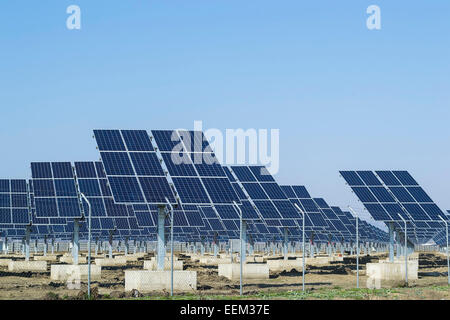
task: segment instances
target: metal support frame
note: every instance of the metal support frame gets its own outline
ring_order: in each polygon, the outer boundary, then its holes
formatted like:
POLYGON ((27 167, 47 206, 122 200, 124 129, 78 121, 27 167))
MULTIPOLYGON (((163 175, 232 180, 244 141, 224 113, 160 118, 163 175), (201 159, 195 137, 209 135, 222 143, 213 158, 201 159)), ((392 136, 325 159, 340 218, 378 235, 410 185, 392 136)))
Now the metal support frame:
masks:
POLYGON ((27 226, 26 228, 25 245, 25 261, 29 261, 30 255, 30 242, 31 226, 27 226))
POLYGON ((88 298, 89 300, 91 296, 91 215, 92 211, 90 202, 89 201, 86 196, 82 193, 81 192, 81 197, 85 200, 88 206, 89 211, 88 218, 88 286, 87 290, 88 298))
POLYGON ((284 241, 283 245, 284 260, 288 260, 288 230, 286 227, 284 230, 284 241))
POLYGON ((389 260, 390 262, 394 262, 394 224, 393 222, 389 222, 388 224, 389 230, 389 260))
POLYGON ((357 288, 359 288, 359 249, 360 251, 359 244, 359 233, 358 216, 356 212, 349 206, 349 210, 355 215, 356 221, 356 259, 357 277, 357 288))
POLYGON ((407 285, 408 283, 408 261, 407 242, 407 222, 400 214, 399 216, 402 220, 404 223, 405 228, 404 237, 404 246, 405 264, 405 281, 407 285))
POLYGON ((166 251, 165 236, 165 216, 166 218, 165 206, 159 206, 158 209, 158 222, 157 227, 158 225, 157 234, 157 270, 160 271, 164 270, 165 256, 166 251))
POLYGON ((111 260, 113 257, 112 248, 113 240, 113 236, 114 230, 110 230, 109 233, 108 249, 109 257, 111 260))
POLYGON ((240 214, 240 296, 244 295, 243 294, 243 265, 245 257, 245 252, 244 241, 246 229, 245 227, 245 223, 243 220, 242 211, 235 201, 233 201, 234 204, 240 214))
POLYGON ((170 212, 170 241, 171 261, 171 290, 170 295, 173 296, 174 274, 174 250, 173 233, 174 213, 173 206, 172 206, 167 198, 165 198, 170 212))
POLYGON ((448 272, 447 270, 448 276, 448 285, 450 285, 450 267, 449 250, 449 235, 448 222, 440 216, 440 218, 444 223, 446 227, 446 250, 447 262, 447 266, 448 272))
POLYGON ((74 223, 73 240, 72 255, 73 259, 73 263, 74 265, 78 265, 79 245, 79 219, 74 219, 74 223))
POLYGON ((304 293, 305 289, 305 262, 306 258, 305 251, 305 214, 303 210, 295 203, 293 204, 302 215, 302 290, 304 293))

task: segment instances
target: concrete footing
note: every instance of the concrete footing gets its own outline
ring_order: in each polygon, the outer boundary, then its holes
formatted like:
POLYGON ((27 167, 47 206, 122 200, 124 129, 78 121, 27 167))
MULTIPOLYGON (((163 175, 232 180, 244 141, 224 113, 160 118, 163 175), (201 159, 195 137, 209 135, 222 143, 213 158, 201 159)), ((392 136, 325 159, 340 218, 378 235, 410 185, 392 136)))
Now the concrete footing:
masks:
POLYGON ((100 266, 109 266, 107 267, 114 266, 124 266, 127 264, 127 260, 122 256, 123 257, 109 258, 99 258, 95 259, 95 265, 100 266))
POLYGON ((294 269, 297 271, 301 272, 303 267, 302 265, 302 261, 300 260, 268 260, 267 263, 268 266, 270 271, 274 272, 291 271, 294 269))
MULTIPOLYGON (((157 262, 154 260, 148 260, 144 261, 144 267, 143 265, 144 270, 151 270, 156 271, 157 269, 157 262)), ((174 260, 173 262, 173 266, 174 270, 183 270, 183 263, 182 261, 174 260)), ((166 260, 164 264, 164 270, 170 270, 171 268, 171 262, 166 260)))
MULTIPOLYGON (((367 283, 368 288, 374 288, 381 287, 385 281, 405 281, 405 262, 397 261, 399 262, 393 262, 381 261, 378 263, 366 263, 366 274, 368 278, 367 283)), ((408 281, 418 279, 418 260, 409 260, 408 263, 408 281)))
MULTIPOLYGON (((86 280, 88 276, 88 265, 51 265, 51 272, 50 276, 51 280, 62 281, 71 280, 75 281, 76 280, 86 280)), ((101 277, 101 266, 91 264, 91 280, 99 280, 101 277)))
MULTIPOLYGON (((143 292, 159 291, 164 290, 169 291, 171 287, 171 271, 135 271, 127 270, 125 273, 125 291, 130 291, 134 289, 143 292)), ((174 280, 173 283, 174 291, 192 291, 197 290, 197 272, 193 271, 173 271, 174 280)))
POLYGON ((34 256, 33 259, 35 261, 42 261, 53 262, 57 262, 58 260, 58 256, 54 255, 49 255, 45 256, 34 256))
POLYGON ((10 262, 14 260, 11 259, 0 259, 0 267, 8 267, 9 263, 10 262))
MULTIPOLYGON (((269 279, 269 268, 267 264, 243 264, 243 279, 269 279)), ((233 264, 227 263, 229 264, 218 264, 218 272, 219 276, 223 276, 231 280, 239 280, 240 276, 240 264, 233 264)))
POLYGON ((8 265, 8 269, 9 271, 20 272, 24 271, 41 272, 47 272, 47 262, 45 261, 10 261, 8 265))
MULTIPOLYGON (((73 264, 73 257, 71 256, 63 256, 60 258, 60 262, 62 263, 73 264)), ((81 264, 86 264, 87 262, 87 258, 83 256, 79 256, 78 259, 78 263, 81 264)))

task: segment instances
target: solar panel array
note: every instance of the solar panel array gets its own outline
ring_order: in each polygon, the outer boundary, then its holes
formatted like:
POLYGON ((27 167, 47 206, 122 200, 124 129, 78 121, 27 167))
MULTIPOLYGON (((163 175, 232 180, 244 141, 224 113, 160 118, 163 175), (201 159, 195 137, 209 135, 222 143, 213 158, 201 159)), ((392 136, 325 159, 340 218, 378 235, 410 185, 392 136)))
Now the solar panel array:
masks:
POLYGON ((75 177, 72 166, 70 162, 32 162, 31 167, 35 209, 37 218, 81 218, 82 214, 75 177))
POLYGON ((18 234, 16 230, 30 224, 30 219, 29 202, 27 181, 25 180, 16 179, 10 180, 2 179, 0 182, 0 230, 8 236, 17 236, 18 234))

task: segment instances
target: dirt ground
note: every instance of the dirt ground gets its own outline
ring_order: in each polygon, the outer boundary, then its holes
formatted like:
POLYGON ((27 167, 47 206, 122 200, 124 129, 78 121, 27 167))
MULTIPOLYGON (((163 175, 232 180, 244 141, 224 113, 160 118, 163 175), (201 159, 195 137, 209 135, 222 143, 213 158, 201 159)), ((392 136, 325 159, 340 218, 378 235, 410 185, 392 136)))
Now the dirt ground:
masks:
MULTIPOLYGON (((447 285, 447 264, 445 256, 439 254, 421 253, 419 257, 419 280, 410 282, 407 289, 404 283, 392 283, 387 286, 394 289, 377 294, 365 293, 362 299, 450 299, 450 289, 447 285)), ((50 280, 50 272, 40 273, 23 272, 19 273, 10 272, 4 267, 0 267, 0 299, 46 299, 59 298, 72 299, 81 296, 87 283, 82 283, 82 290, 69 290, 64 282, 55 282, 50 280)), ((344 258, 344 262, 337 262, 318 267, 308 266, 305 278, 306 288, 309 292, 324 293, 321 295, 312 295, 307 298, 314 299, 345 299, 346 295, 336 294, 356 287, 356 258, 344 258)), ((253 281, 244 281, 244 293, 249 298, 266 298, 271 299, 286 298, 283 293, 301 290, 302 278, 302 273, 294 270, 290 272, 272 273, 269 280, 253 281)), ((227 296, 231 297, 239 294, 239 281, 231 281, 223 277, 219 277, 217 267, 201 265, 186 259, 184 263, 184 269, 197 271, 198 290, 189 294, 200 297, 227 296)), ((102 267, 102 281, 93 281, 94 292, 100 298, 125 298, 132 296, 124 292, 124 270, 143 270, 143 260, 134 263, 130 263, 125 267, 102 267)), ((376 262, 380 258, 386 258, 386 255, 360 257, 360 288, 366 288, 365 264, 369 262, 376 262)), ((166 296, 167 292, 159 292, 148 295, 151 297, 166 296)), ((356 297, 351 295, 347 297, 352 299, 356 297)), ((179 294, 179 298, 186 294, 179 294)))

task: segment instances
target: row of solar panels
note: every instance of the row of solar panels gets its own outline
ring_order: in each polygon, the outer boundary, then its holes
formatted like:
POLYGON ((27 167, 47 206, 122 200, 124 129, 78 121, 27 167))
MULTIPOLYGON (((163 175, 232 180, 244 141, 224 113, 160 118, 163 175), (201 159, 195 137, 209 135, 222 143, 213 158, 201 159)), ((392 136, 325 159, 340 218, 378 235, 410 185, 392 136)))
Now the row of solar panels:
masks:
MULTIPOLYGON (((238 202, 242 209, 244 218, 253 222, 250 229, 256 238, 269 234, 274 237, 280 237, 280 228, 290 228, 293 235, 299 234, 298 229, 301 218, 290 202, 297 201, 307 213, 307 229, 319 228, 344 237, 350 234, 347 227, 324 221, 313 199, 289 199, 271 177, 259 167, 234 167, 243 182, 239 184, 232 172, 218 163, 208 143, 201 132, 169 131, 152 131, 153 144, 146 131, 132 130, 96 130, 95 134, 103 162, 77 162, 73 169, 70 163, 33 163, 30 187, 30 205, 33 211, 33 225, 42 233, 67 233, 72 223, 71 219, 80 217, 87 204, 80 204, 79 193, 85 193, 93 207, 93 230, 105 231, 114 228, 126 235, 128 230, 136 231, 132 235, 152 234, 155 230, 157 205, 163 203, 166 199, 175 204, 175 192, 182 200, 174 216, 178 234, 193 234, 212 236, 219 231, 223 237, 234 237, 237 233, 239 216, 231 202, 238 202), (194 148, 189 148, 189 140, 194 141, 194 148)), ((26 207, 11 209, 11 217, 2 222, 20 225, 26 223, 26 207), (22 209, 22 220, 17 221, 19 215, 12 210, 22 209)))

